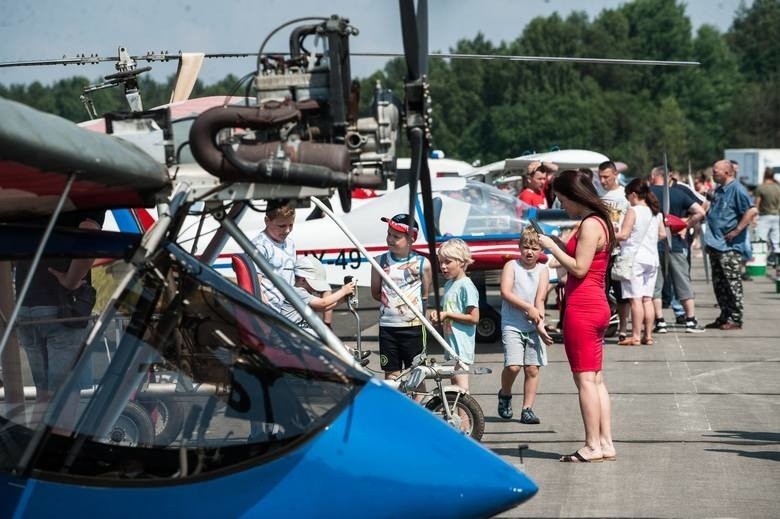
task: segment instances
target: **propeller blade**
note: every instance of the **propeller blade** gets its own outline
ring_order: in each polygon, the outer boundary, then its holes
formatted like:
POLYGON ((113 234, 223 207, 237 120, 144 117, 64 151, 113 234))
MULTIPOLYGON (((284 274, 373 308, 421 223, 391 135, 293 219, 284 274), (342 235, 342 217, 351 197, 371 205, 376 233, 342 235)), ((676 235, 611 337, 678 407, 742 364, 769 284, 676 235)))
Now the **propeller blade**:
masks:
POLYGON ((428 59, 429 55, 428 48, 428 5, 427 0, 418 0, 417 17, 417 24, 418 43, 419 47, 418 52, 418 61, 420 69, 420 75, 428 75, 428 59))
POLYGON ((197 81, 198 75, 202 66, 204 58, 204 54, 200 53, 183 53, 177 69, 176 78, 173 90, 171 94, 170 103, 182 101, 188 99, 197 81))
POLYGON ((407 79, 410 81, 418 79, 421 74, 421 66, 419 52, 420 47, 419 34, 414 4, 414 0, 399 0, 399 5, 401 17, 402 35, 404 51, 407 67, 407 79))
POLYGON ((405 85, 406 124, 411 151, 411 163, 409 185, 409 216, 416 214, 417 186, 419 181, 423 208, 422 214, 425 233, 428 243, 429 259, 433 273, 433 289, 435 309, 440 307, 438 276, 438 263, 436 253, 436 233, 433 216, 432 188, 428 160, 430 146, 429 91, 427 83, 428 63, 428 13, 427 0, 419 0, 416 13, 413 0, 399 0, 404 48, 408 74, 405 85))

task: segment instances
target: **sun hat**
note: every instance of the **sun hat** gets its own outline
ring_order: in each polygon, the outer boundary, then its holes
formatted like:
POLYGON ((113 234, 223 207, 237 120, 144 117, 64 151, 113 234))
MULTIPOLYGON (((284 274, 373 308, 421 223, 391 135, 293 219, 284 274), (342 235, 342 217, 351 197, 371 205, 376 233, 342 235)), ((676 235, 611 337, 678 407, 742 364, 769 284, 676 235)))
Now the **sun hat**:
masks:
POLYGON ((322 292, 331 290, 330 284, 328 283, 325 269, 321 262, 314 257, 308 255, 298 257, 294 269, 294 275, 306 279, 311 288, 318 292, 322 292))

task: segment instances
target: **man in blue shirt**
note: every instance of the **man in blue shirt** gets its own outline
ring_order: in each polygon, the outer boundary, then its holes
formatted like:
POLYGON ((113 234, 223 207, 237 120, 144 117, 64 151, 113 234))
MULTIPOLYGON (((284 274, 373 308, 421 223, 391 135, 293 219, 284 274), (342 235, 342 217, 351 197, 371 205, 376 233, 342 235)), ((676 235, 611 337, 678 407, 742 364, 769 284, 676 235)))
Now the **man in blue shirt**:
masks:
POLYGON ((747 227, 757 212, 746 189, 737 181, 733 165, 727 160, 719 160, 713 164, 713 179, 719 186, 715 189, 710 209, 707 215, 707 227, 704 240, 712 269, 713 288, 720 311, 719 317, 705 327, 726 330, 741 329, 743 320, 743 292, 740 263, 743 254, 747 252, 747 227))

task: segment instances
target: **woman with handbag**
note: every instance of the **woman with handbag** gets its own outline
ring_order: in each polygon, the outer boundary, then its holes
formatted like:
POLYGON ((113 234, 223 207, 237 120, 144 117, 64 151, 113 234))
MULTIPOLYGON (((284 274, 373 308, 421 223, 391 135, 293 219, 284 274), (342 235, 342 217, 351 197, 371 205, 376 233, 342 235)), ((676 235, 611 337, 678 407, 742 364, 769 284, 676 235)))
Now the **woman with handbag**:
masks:
POLYGON ((564 347, 578 391, 580 408, 585 430, 585 445, 571 454, 562 456, 558 461, 575 463, 596 462, 615 459, 616 455, 611 432, 611 403, 602 372, 602 363, 604 336, 610 317, 610 311, 605 290, 610 256, 615 243, 614 232, 608 208, 599 197, 594 186, 587 177, 578 171, 568 170, 561 173, 553 182, 553 189, 563 208, 571 217, 582 218, 579 227, 566 244, 555 238, 540 235, 541 245, 550 252, 568 272, 566 284, 566 310, 563 322, 564 347))
POLYGON ((659 264, 657 245, 658 240, 665 239, 666 235, 659 201, 651 191, 645 182, 638 178, 631 181, 625 188, 626 196, 631 206, 616 237, 620 241, 621 253, 616 259, 612 272, 612 278, 620 281, 622 293, 630 302, 632 325, 632 335, 619 341, 619 346, 651 345, 655 342, 652 337, 655 313, 652 300, 659 264), (644 334, 640 333, 644 323, 644 334))

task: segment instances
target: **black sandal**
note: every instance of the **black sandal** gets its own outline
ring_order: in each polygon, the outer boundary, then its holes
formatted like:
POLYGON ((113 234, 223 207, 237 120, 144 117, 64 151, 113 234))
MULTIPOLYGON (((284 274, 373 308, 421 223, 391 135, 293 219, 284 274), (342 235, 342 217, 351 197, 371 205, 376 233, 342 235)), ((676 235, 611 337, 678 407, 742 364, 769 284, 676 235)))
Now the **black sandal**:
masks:
POLYGON ((625 341, 625 340, 627 337, 627 333, 624 333, 622 332, 618 334, 618 342, 620 342, 625 341))
POLYGON ((573 453, 568 455, 563 455, 559 460, 560 462, 579 463, 595 463, 602 462, 604 458, 597 458, 587 459, 582 456, 578 450, 573 453))

